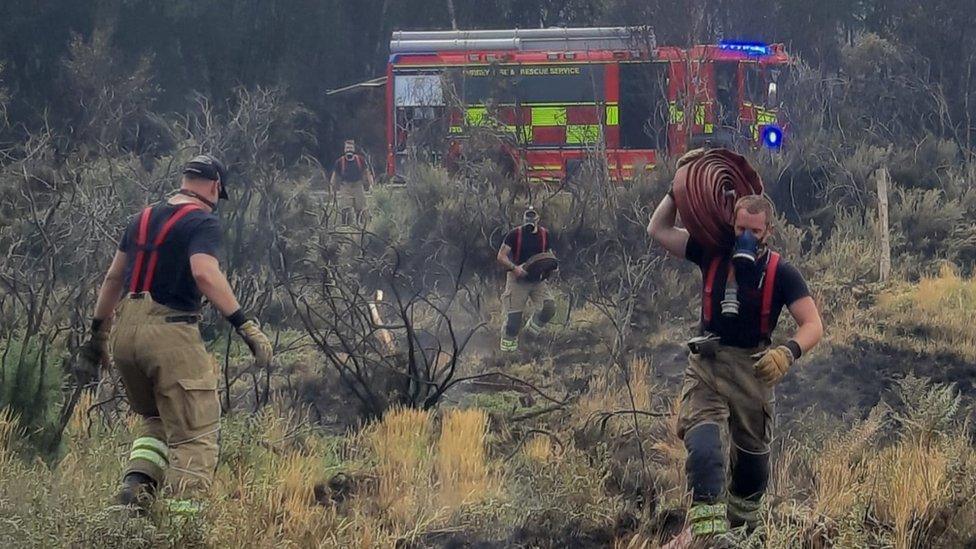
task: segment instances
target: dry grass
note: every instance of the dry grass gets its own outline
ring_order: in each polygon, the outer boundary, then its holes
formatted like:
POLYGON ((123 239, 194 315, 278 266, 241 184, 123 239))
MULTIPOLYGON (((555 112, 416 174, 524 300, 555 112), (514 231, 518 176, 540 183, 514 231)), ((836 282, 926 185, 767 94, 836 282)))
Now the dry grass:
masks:
POLYGON ((687 454, 682 438, 678 435, 678 411, 680 400, 676 396, 671 402, 670 413, 668 417, 660 423, 663 428, 658 431, 658 435, 649 447, 656 455, 656 461, 659 466, 657 470, 657 488, 665 505, 682 506, 690 500, 687 488, 687 480, 685 468, 685 462, 687 454))
POLYGON ((436 469, 440 504, 448 508, 455 508, 464 504, 482 501, 493 491, 492 479, 489 473, 486 451, 486 440, 488 424, 488 415, 482 410, 452 410, 445 415, 441 428, 441 433, 437 447, 437 465, 436 469))
POLYGON ((378 480, 377 504, 394 525, 412 524, 426 519, 429 512, 429 491, 433 467, 430 427, 432 417, 430 412, 412 409, 397 409, 389 412, 381 423, 376 425, 368 436, 377 460, 376 472, 378 480))
POLYGON ((924 446, 915 441, 907 440, 892 447, 885 449, 870 462, 868 478, 877 480, 878 491, 871 499, 879 518, 893 525, 893 541, 896 548, 908 548, 915 547, 924 542, 924 535, 941 509, 949 502, 950 486, 950 464, 958 451, 958 446, 924 446))
POLYGON ((813 514, 840 522, 859 503, 863 495, 863 483, 867 472, 868 452, 873 451, 872 444, 883 425, 883 416, 879 413, 874 413, 867 419, 854 426, 851 430, 826 441, 823 448, 818 451, 812 465, 815 482, 811 503, 813 514))
POLYGON ((917 352, 951 352, 976 362, 976 324, 972 320, 976 305, 976 280, 960 277, 952 265, 944 263, 938 276, 923 278, 916 286, 902 286, 898 290, 882 295, 878 301, 879 311, 888 328, 880 334, 890 342, 896 342, 910 347, 917 352), (925 327, 925 337, 912 337, 898 336, 898 327, 911 334, 916 327, 925 327))
POLYGON ((8 408, 0 409, 0 467, 4 466, 12 457, 12 446, 19 429, 17 416, 8 408))
MULTIPOLYGON (((650 382, 651 364, 646 358, 636 357, 627 369, 629 385, 620 381, 619 371, 612 369, 603 369, 591 379, 586 393, 578 399, 574 406, 574 417, 586 422, 590 421, 604 413, 627 410, 652 411, 652 401, 655 394, 661 394, 660 388, 655 386, 650 382)), ((627 419, 633 416, 621 416, 615 421, 607 422, 608 427, 614 429, 615 434, 627 429, 627 419)))
MULTIPOLYGON (((115 426, 89 423, 81 413, 70 421, 68 452, 56 470, 11 457, 9 449, 18 432, 10 412, 0 413, 0 524, 18 524, 0 539, 13 547, 96 543, 109 547, 177 546, 254 547, 383 547, 403 543, 422 543, 427 533, 488 528, 490 533, 525 527, 536 536, 570 537, 612 526, 620 501, 606 492, 603 470, 558 432, 567 447, 559 447, 550 435, 531 436, 516 459, 503 463, 490 457, 489 417, 481 410, 446 410, 439 415, 417 410, 395 410, 380 422, 343 437, 324 437, 308 427, 302 416, 285 409, 268 409, 254 417, 233 417, 225 423, 225 452, 202 524, 180 527, 159 513, 153 522, 119 523, 102 511, 113 491, 130 435, 127 421, 115 426), (313 490, 338 470, 363 480, 342 505, 320 504, 313 490)), ((976 497, 976 452, 955 423, 938 423, 940 431, 928 437, 912 436, 907 418, 879 409, 868 418, 813 445, 787 444, 773 465, 772 500, 764 515, 768 548, 807 545, 914 547, 953 544, 946 527, 949 517, 961 517, 952 524, 960 533, 972 530, 962 509, 976 497)), ((647 423, 648 449, 660 508, 684 505, 683 449, 669 417, 647 423)), ((621 547, 653 547, 655 536, 645 531, 616 538, 610 545, 621 547)), ((604 404, 625 404, 630 398, 618 388, 597 384, 591 407, 599 394, 613 399, 604 404)))
MULTIPOLYGON (((231 415, 223 424, 221 461, 202 524, 180 527, 158 510, 151 521, 120 523, 104 511, 116 487, 137 417, 107 425, 100 414, 87 415, 93 397, 85 393, 66 429, 66 453, 55 468, 15 456, 21 431, 10 411, 0 411, 0 546, 216 547, 381 547, 431 544, 431 532, 462 532, 471 539, 493 539, 503 545, 558 545, 600 531, 605 546, 655 547, 661 510, 686 506, 685 452, 674 421, 678 395, 652 383, 652 361, 639 359, 629 364, 626 384, 619 369, 599 368, 588 388, 562 416, 544 416, 533 426, 548 433, 531 435, 511 458, 512 443, 528 423, 505 424, 481 409, 393 410, 378 422, 341 436, 324 434, 300 412, 279 404, 254 415, 231 415), (600 425, 605 413, 631 410, 672 412, 671 416, 638 418, 657 515, 642 517, 641 530, 617 533, 614 528, 625 499, 615 488, 635 463, 633 414, 622 413, 600 425), (317 492, 338 472, 352 480, 347 494, 317 492)), ((876 408, 867 418, 850 425, 827 427, 803 440, 786 439, 775 456, 770 494, 764 506, 765 547, 893 547, 964 546, 976 529, 976 453, 963 419, 967 410, 951 387, 908 377, 894 388, 902 406, 876 408)), ((976 309, 976 284, 945 268, 939 276, 921 281, 916 288, 897 285, 873 307, 849 315, 851 326, 868 321, 875 329, 860 333, 929 351, 974 345, 971 311, 976 309), (904 326, 924 326, 931 335, 928 341, 891 333, 904 326)), ((524 368, 549 369, 553 364, 542 360, 524 368)))
POLYGON ((553 461, 556 457, 556 452, 551 437, 541 434, 535 434, 524 445, 522 451, 526 458, 537 463, 547 463, 553 461))
MULTIPOLYGON (((901 418, 879 405, 866 419, 812 447, 793 444, 786 447, 774 464, 770 492, 778 502, 764 519, 771 547, 790 547, 802 544, 848 546, 890 546, 899 549, 932 546, 935 539, 947 540, 946 523, 961 512, 976 495, 976 485, 972 483, 974 448, 963 430, 943 423, 945 430, 928 437, 914 436, 911 425, 915 417, 901 418), (890 429, 898 435, 892 440, 890 429)), ((956 522, 950 527, 963 532, 971 532, 976 524, 956 522)), ((926 390, 937 396, 943 388, 935 384, 926 390)))

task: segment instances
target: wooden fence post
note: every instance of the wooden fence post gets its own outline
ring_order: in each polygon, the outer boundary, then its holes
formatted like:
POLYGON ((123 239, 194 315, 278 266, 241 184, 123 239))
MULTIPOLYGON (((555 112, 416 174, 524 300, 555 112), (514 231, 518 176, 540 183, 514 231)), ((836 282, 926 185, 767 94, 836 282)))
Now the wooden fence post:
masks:
POLYGON ((891 266, 891 252, 888 211, 888 193, 890 176, 887 167, 880 167, 877 173, 877 185, 880 235, 881 243, 880 270, 880 282, 886 282, 890 276, 891 266))

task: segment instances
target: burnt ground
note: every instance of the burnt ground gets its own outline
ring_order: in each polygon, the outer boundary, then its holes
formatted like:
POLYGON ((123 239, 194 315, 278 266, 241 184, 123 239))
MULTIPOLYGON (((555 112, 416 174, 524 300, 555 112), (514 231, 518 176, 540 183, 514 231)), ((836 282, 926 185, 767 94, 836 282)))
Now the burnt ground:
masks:
MULTIPOLYGON (((838 346, 827 342, 813 356, 802 359, 777 388, 777 432, 783 440, 803 437, 825 426, 836 426, 867 415, 870 409, 883 400, 892 401, 889 392, 894 380, 909 373, 938 382, 952 382, 965 394, 976 397, 976 365, 951 353, 921 354, 900 346, 896 337, 889 343, 856 338, 851 345, 838 346)), ((536 388, 562 400, 585 392, 593 377, 610 366, 603 334, 594 329, 563 330, 549 337, 522 337, 520 352, 510 355, 497 352, 497 332, 485 329, 474 338, 467 359, 477 364, 480 371, 499 371, 529 381, 534 388, 505 377, 492 377, 459 384, 448 395, 447 404, 487 408, 494 426, 506 425, 516 433, 533 425, 549 428, 549 421, 561 421, 544 411, 553 404, 537 393, 536 388), (527 421, 516 419, 540 411, 544 413, 527 421)), ((497 536, 492 530, 435 532, 402 546, 414 548, 575 547, 603 547, 633 531, 651 532, 664 537, 683 522, 680 510, 653 510, 656 502, 653 494, 644 494, 628 480, 627 464, 635 461, 636 444, 623 440, 608 442, 612 448, 606 492, 623 496, 625 502, 641 501, 645 512, 627 506, 609 523, 581 522, 552 509, 528 513, 516 528, 498 528, 497 536), (641 517, 655 516, 653 524, 640 525, 641 517)), ((662 400, 669 401, 679 389, 688 354, 679 332, 684 327, 673 327, 668 334, 669 342, 638 344, 631 354, 651 359, 653 384, 663 389, 662 400)), ((496 440, 492 451, 504 455, 516 449, 512 441, 496 440)), ((588 440, 574 440, 577 447, 588 453, 588 440)))
MULTIPOLYGON (((813 410, 838 418, 863 416, 886 396, 894 380, 911 373, 918 377, 926 377, 937 383, 954 383, 962 394, 976 398, 976 365, 961 356, 948 353, 923 354, 895 345, 856 339, 851 346, 827 346, 810 358, 804 358, 795 365, 777 389, 777 414, 781 422, 788 422, 813 410)), ((644 350, 644 354, 654 357, 654 381, 677 392, 686 362, 686 352, 683 345, 669 343, 644 350)))

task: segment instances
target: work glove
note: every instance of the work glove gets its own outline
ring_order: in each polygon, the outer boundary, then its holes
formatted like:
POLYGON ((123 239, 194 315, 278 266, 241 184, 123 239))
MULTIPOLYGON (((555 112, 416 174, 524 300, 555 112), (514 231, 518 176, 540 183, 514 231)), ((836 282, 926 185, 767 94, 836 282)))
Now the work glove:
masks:
POLYGON ((261 330, 259 325, 256 320, 251 319, 246 321, 239 326, 236 330, 248 346, 255 360, 254 365, 258 368, 266 368, 271 362, 273 354, 273 349, 271 343, 268 338, 261 330))
POLYGON ((794 354, 785 344, 753 355, 752 358, 758 359, 754 365, 756 376, 768 386, 772 387, 778 383, 784 376, 794 361, 794 354))
POLYGON ((97 373, 99 367, 109 367, 109 359, 108 344, 109 334, 107 330, 97 329, 99 330, 93 330, 88 340, 79 348, 79 355, 86 367, 97 373))

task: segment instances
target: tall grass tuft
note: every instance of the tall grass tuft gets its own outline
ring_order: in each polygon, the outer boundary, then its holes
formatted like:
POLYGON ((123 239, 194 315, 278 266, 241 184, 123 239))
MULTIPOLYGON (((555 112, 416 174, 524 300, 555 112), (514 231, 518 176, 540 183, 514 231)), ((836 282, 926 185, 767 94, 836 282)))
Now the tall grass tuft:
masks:
POLYGON ((14 411, 8 408, 2 408, 0 411, 0 471, 3 467, 12 457, 13 443, 19 431, 19 421, 14 411))
POLYGON ((369 438, 377 462, 376 473, 378 480, 377 505, 394 524, 401 525, 416 523, 427 510, 431 487, 432 455, 430 427, 432 415, 429 411, 406 408, 400 408, 389 411, 370 433, 369 438))
POLYGON ((869 462, 869 478, 877 480, 878 491, 872 499, 878 517, 893 526, 893 541, 895 549, 907 549, 926 545, 925 536, 940 510, 949 502, 950 486, 949 466, 954 454, 950 447, 928 445, 916 440, 905 440, 892 447, 887 448, 869 462))
POLYGON ((863 491, 863 482, 867 469, 867 456, 884 424, 886 418, 880 409, 874 409, 868 418, 854 426, 849 431, 829 439, 818 452, 812 463, 815 484, 812 496, 812 504, 814 515, 839 521, 849 514, 855 505, 862 501, 863 491))
POLYGON ((484 499, 492 489, 486 456, 486 441, 488 422, 488 415, 482 410, 471 409, 448 411, 443 420, 437 450, 436 470, 441 504, 450 508, 484 499))

